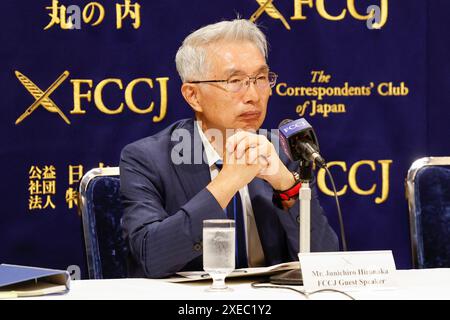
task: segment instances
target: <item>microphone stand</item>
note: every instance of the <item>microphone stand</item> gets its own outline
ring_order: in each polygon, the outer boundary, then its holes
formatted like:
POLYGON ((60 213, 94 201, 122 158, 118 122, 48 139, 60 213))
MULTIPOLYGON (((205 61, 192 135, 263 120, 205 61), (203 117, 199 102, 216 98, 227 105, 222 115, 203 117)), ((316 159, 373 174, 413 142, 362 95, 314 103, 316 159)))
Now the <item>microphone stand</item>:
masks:
MULTIPOLYGON (((300 173, 301 186, 299 192, 299 221, 300 225, 299 230, 299 253, 310 253, 310 213, 311 191, 309 184, 312 178, 312 168, 313 164, 312 161, 302 160, 300 162, 300 173)), ((274 284, 289 285, 303 285, 301 269, 294 269, 278 275, 270 277, 270 282, 274 284)))
POLYGON ((299 200, 300 204, 299 209, 300 224, 299 245, 299 253, 310 253, 310 224, 311 226, 310 218, 311 212, 310 208, 311 198, 311 190, 309 186, 309 183, 312 178, 312 162, 303 160, 300 163, 300 174, 301 186, 299 192, 299 200))

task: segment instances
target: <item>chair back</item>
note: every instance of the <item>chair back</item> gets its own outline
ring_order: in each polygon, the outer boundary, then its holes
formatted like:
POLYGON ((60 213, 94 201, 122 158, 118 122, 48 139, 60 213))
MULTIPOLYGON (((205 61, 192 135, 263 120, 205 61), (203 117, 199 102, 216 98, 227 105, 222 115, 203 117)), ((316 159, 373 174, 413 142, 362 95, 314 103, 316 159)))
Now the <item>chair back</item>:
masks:
POLYGON ((416 268, 431 268, 450 267, 450 157, 428 157, 419 159, 412 164, 408 172, 406 183, 406 192, 409 208, 410 229, 413 265, 416 268))
POLYGON ((122 224, 121 226, 123 212, 119 194, 120 186, 119 167, 109 167, 107 168, 95 168, 86 173, 81 180, 79 192, 80 196, 80 207, 81 211, 89 279, 100 279, 123 278, 128 276, 127 267, 127 259, 128 251, 127 246, 122 236, 122 224))

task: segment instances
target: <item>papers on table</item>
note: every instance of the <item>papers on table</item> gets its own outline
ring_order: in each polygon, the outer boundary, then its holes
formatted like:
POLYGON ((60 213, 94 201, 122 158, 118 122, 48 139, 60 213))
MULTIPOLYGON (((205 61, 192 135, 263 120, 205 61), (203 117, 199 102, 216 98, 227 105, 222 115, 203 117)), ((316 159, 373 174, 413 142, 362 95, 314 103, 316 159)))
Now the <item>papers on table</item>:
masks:
MULTIPOLYGON (((300 266, 298 261, 283 263, 267 267, 262 267, 246 268, 238 269, 234 270, 231 274, 227 276, 227 279, 237 277, 242 277, 265 276, 275 274, 279 272, 288 270, 299 269, 300 266)), ((212 278, 206 272, 202 271, 188 271, 186 272, 178 272, 175 276, 162 280, 175 283, 182 282, 197 281, 206 280, 212 278)))

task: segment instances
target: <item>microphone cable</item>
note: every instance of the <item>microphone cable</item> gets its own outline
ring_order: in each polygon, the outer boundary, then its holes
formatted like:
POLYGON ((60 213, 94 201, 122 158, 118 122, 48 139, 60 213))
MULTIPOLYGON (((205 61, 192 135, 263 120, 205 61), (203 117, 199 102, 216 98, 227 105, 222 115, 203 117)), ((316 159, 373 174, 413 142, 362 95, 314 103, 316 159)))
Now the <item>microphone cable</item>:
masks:
POLYGON ((331 181, 337 208, 338 212, 338 217, 339 221, 341 238, 342 246, 343 251, 347 251, 347 245, 343 221, 342 214, 335 185, 334 180, 326 164, 325 164, 321 167, 324 168, 330 180, 331 181))
POLYGON ((258 281, 251 283, 251 287, 255 289, 281 289, 290 290, 300 294, 306 298, 307 299, 309 299, 311 295, 322 292, 333 292, 341 294, 346 296, 351 300, 356 300, 353 296, 344 291, 336 289, 328 288, 321 289, 309 292, 308 292, 304 290, 299 290, 288 286, 276 285, 268 285, 271 283, 264 280, 260 281, 258 281))

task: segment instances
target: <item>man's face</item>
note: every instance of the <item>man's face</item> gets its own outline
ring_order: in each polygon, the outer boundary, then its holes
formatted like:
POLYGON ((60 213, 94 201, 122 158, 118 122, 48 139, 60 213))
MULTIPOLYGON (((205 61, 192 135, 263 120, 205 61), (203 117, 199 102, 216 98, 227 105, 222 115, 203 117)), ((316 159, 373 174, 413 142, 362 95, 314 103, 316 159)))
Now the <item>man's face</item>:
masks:
MULTIPOLYGON (((198 101, 202 108, 202 112, 198 114, 199 118, 204 122, 205 129, 213 128, 221 130, 222 132, 226 129, 233 129, 256 130, 261 126, 265 118, 268 100, 270 93, 270 88, 263 89, 259 88, 251 81, 248 88, 245 84, 239 92, 227 92, 223 83, 206 83, 198 84, 199 91, 198 96, 198 101)), ((199 80, 221 80, 228 79, 232 76, 248 76, 253 77, 263 73, 267 73, 268 67, 264 57, 255 45, 249 42, 244 42, 221 42, 210 45, 207 49, 207 60, 209 64, 209 71, 199 80)))

